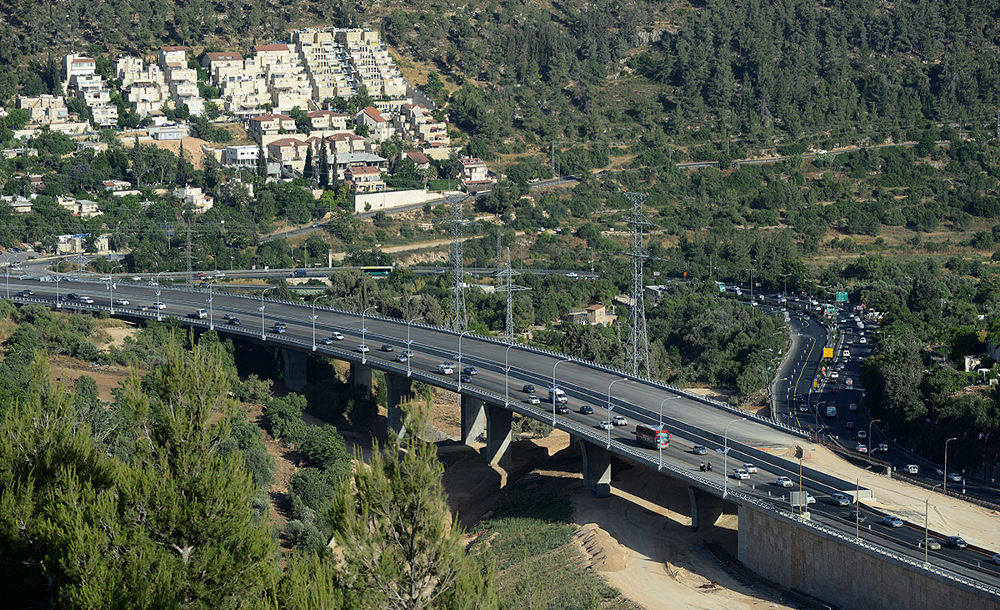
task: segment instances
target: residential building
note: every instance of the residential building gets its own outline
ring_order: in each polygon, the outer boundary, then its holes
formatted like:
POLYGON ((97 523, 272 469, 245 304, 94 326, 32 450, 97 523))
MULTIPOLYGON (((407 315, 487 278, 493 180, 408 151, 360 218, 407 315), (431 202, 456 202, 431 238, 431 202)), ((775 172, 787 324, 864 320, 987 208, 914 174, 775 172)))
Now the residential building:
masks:
POLYGON ((189 135, 189 129, 187 125, 171 124, 173 125, 165 125, 157 127, 150 127, 147 129, 148 133, 153 139, 158 141, 177 140, 181 140, 189 135))
POLYGON ((172 194, 179 199, 185 204, 192 206, 196 214, 203 214, 212 208, 214 204, 214 198, 203 193, 200 187, 185 186, 176 188, 172 194))
POLYGON ((106 191, 118 191, 131 188, 131 183, 126 181, 118 180, 109 180, 101 182, 106 191))
POLYGON ((340 113, 325 110, 321 110, 307 113, 310 123, 310 127, 311 131, 348 131, 347 122, 348 116, 340 113))
POLYGON ((63 59, 63 84, 64 90, 69 87, 74 86, 78 77, 90 75, 94 75, 96 71, 96 63, 94 59, 74 54, 67 54, 63 59))
POLYGON ((282 114, 263 114, 251 118, 249 122, 250 124, 250 133, 260 139, 260 136, 278 135, 286 133, 290 134, 296 132, 295 120, 290 116, 282 114))
POLYGON ((402 151, 400 154, 400 160, 408 159, 414 163, 415 167, 419 170, 425 170, 430 168, 430 160, 426 155, 421 152, 415 151, 402 151))
MULTIPOLYGON (((90 234, 68 234, 57 236, 58 241, 56 251, 57 254, 73 254, 82 253, 87 251, 86 244, 90 234)), ((105 234, 97 237, 93 243, 93 251, 99 253, 109 252, 109 235, 105 234)))
POLYGON ((443 121, 438 121, 433 118, 429 109, 423 106, 415 104, 402 104, 394 120, 397 129, 405 139, 423 146, 436 147, 445 147, 449 145, 449 138, 447 132, 447 124, 443 121))
POLYGON ((567 317, 567 320, 572 323, 587 325, 606 325, 613 321, 615 316, 608 314, 606 307, 602 304, 590 305, 583 311, 570 312, 567 317))
POLYGON ((17 96, 16 107, 27 111, 29 123, 41 125, 50 125, 54 123, 61 123, 67 121, 70 116, 63 97, 52 95, 42 95, 37 97, 17 96))
POLYGON ((218 82, 232 76, 237 76, 244 69, 244 58, 239 52, 211 52, 205 54, 202 60, 202 66, 206 68, 214 82, 218 82))
POLYGON ((458 158, 459 168, 459 178, 468 193, 473 194, 491 190, 497 179, 490 172, 485 162, 477 158, 467 157, 458 158))
POLYGON ((369 136, 374 142, 381 142, 392 138, 395 131, 391 122, 382 115, 376 108, 369 106, 360 111, 354 121, 360 126, 367 126, 368 130, 369 136))
POLYGON ((280 164, 284 167, 289 167, 296 171, 303 171, 305 164, 305 160, 309 146, 305 141, 290 137, 285 137, 269 142, 266 147, 269 159, 280 164))
POLYGON ((379 192, 385 190, 386 185, 381 178, 381 171, 379 168, 370 166, 350 167, 345 174, 345 179, 354 191, 358 193, 362 193, 379 192))
POLYGON ((272 44, 258 45, 254 47, 255 55, 260 65, 267 65, 290 64, 292 60, 292 54, 287 44, 272 44))
POLYGON ((3 201, 9 204, 12 210, 16 213, 32 213, 33 199, 38 195, 32 194, 30 198, 27 198, 20 195, 10 195, 0 196, 0 201, 3 201))
POLYGON ((187 68, 186 52, 187 48, 183 46, 164 46, 160 48, 158 55, 158 61, 159 65, 164 72, 168 72, 173 68, 187 68))
POLYGON ((331 167, 331 171, 337 171, 337 180, 343 180, 347 179, 347 173, 349 169, 361 167, 374 167, 383 172, 387 166, 387 160, 375 154, 366 152, 337 152, 329 157, 329 162, 331 167))
POLYGON ((328 152, 332 153, 369 152, 373 149, 365 138, 353 133, 340 133, 324 137, 328 147, 328 152))
POLYGON ((228 167, 255 167, 258 163, 260 148, 255 145, 244 145, 242 146, 228 146, 222 151, 221 164, 228 167))
POLYGON ((56 199, 58 204, 75 216, 83 218, 89 218, 102 214, 96 201, 82 199, 76 199, 72 196, 58 196, 56 199))

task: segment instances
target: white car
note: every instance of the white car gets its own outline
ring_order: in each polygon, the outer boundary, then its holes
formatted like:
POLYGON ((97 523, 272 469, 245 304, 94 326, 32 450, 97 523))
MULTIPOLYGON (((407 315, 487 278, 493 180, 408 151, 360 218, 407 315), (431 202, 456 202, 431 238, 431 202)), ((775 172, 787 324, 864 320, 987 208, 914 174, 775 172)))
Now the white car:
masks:
POLYGON ((135 282, 141 282, 142 280, 143 279, 139 276, 134 276, 130 279, 135 282))
POLYGON ((775 480, 775 485, 784 488, 788 488, 793 486, 793 481, 789 477, 785 476, 780 476, 775 480))
POLYGON ((856 452, 866 454, 868 453, 868 448, 866 444, 860 443, 856 446, 856 452))
POLYGON ((844 349, 842 352, 842 356, 845 358, 849 358, 850 357, 850 353, 849 349, 844 349))
POLYGON ((362 353, 366 353, 370 351, 370 349, 367 345, 363 344, 359 344, 355 349, 356 352, 362 353))
POLYGON ((79 299, 80 303, 89 304, 94 304, 94 300, 90 297, 86 296, 84 296, 79 299))
POLYGON ((741 467, 749 473, 754 474, 758 472, 758 469, 754 464, 750 463, 744 463, 741 467))
POLYGON ((540 404, 541 400, 540 399, 537 395, 533 394, 527 396, 526 401, 529 404, 536 405, 540 404))
POLYGON ((613 429, 613 424, 609 421, 606 420, 599 422, 598 427, 603 430, 609 430, 613 429))
POLYGON ((153 305, 154 308, 160 310, 166 309, 166 304, 161 302, 158 302, 153 305))
POLYGON ((345 338, 343 334, 338 331, 334 331, 331 335, 331 339, 338 341, 343 341, 345 338))
POLYGON ((840 373, 836 371, 834 371, 830 374, 830 378, 834 380, 839 379, 840 375, 840 373))
POLYGON ((617 414, 612 416, 611 420, 614 426, 628 426, 628 420, 623 416, 617 414))
POLYGON ((574 272, 570 272, 566 274, 567 279, 568 278, 574 278, 574 279, 578 277, 578 273, 574 272))
POLYGON ((850 403, 848 407, 848 410, 851 411, 857 411, 858 409, 858 405, 855 403, 850 403))
POLYGON ((328 337, 327 338, 323 338, 320 342, 324 345, 330 345, 334 342, 333 338, 328 337))
POLYGON ((889 514, 883 517, 882 521, 884 525, 894 528, 902 527, 904 524, 903 520, 897 516, 889 514))
POLYGON ((446 364, 439 364, 437 370, 438 374, 450 375, 454 373, 453 367, 446 364))
POLYGON ((863 336, 859 338, 859 343, 861 344, 865 344, 867 343, 867 339, 863 336))
POLYGON ((906 470, 908 474, 916 475, 919 474, 919 466, 915 464, 910 464, 906 465, 906 470))
POLYGON ((129 301, 126 299, 115 299, 114 301, 114 305, 125 306, 129 305, 129 301))
POLYGON ((867 431, 866 431, 862 429, 856 432, 856 438, 859 440, 863 440, 867 438, 867 431))
POLYGON ((732 477, 739 480, 745 480, 750 479, 750 473, 746 470, 742 468, 734 468, 733 470, 732 477))

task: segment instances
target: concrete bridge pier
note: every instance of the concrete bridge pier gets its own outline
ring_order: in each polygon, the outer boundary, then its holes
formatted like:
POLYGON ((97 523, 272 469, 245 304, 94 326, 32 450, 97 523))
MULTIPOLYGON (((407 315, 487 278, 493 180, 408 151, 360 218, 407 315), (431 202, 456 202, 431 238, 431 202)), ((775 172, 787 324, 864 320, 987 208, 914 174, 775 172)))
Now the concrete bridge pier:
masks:
POLYGON ((611 453, 604 447, 581 440, 578 440, 582 456, 583 486, 588 489, 595 498, 606 498, 610 496, 611 478, 611 453))
POLYGON ((361 385, 366 387, 370 392, 373 386, 372 368, 358 363, 350 362, 349 385, 361 385))
POLYGON ((715 524, 723 512, 723 500, 715 495, 707 493, 693 487, 688 486, 688 490, 691 512, 691 526, 693 531, 697 531, 704 526, 711 526, 715 524))
MULTIPOLYGON (((402 403, 412 397, 412 380, 407 377, 386 373, 385 378, 387 393, 387 428, 397 434, 400 438, 405 435, 405 416, 401 407, 402 403)), ((369 367, 368 372, 369 386, 370 388, 371 370, 369 367)), ((352 364, 352 371, 355 369, 352 364)))
POLYGON ((307 383, 307 358, 305 353, 299 351, 287 349, 282 349, 281 351, 284 368, 284 381, 286 386, 292 390, 298 392, 304 389, 307 383))
POLYGON ((512 422, 512 412, 502 407, 490 404, 485 405, 487 443, 486 452, 489 463, 498 465, 505 468, 509 467, 511 460, 508 449, 512 436, 511 426, 512 422))
POLYGON ((470 445, 476 441, 482 434, 486 428, 486 419, 485 404, 483 400, 474 397, 461 395, 461 442, 466 445, 470 445))

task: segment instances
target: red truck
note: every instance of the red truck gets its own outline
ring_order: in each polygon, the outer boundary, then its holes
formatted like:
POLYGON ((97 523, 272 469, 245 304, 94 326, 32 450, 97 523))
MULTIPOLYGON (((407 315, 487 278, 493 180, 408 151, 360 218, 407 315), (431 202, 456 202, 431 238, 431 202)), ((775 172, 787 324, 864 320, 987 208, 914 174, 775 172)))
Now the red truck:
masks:
POLYGON ((668 431, 664 428, 659 428, 640 424, 636 426, 635 433, 637 442, 641 445, 657 449, 669 447, 670 435, 668 431))

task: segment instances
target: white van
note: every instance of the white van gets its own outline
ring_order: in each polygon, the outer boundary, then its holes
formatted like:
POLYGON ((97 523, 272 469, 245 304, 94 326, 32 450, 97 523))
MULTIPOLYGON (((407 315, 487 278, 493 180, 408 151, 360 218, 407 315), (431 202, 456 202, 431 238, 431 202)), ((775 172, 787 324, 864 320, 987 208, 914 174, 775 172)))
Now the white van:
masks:
POLYGON ((568 402, 568 398, 565 393, 561 388, 556 387, 554 388, 549 388, 548 395, 548 399, 550 402, 553 401, 553 396, 555 401, 560 404, 564 404, 568 402))
POLYGON ((197 310, 196 315, 197 319, 207 319, 208 315, 207 310, 202 308, 197 310))
POLYGON ((454 373, 454 370, 450 363, 444 363, 438 365, 437 371, 439 374, 450 375, 454 373))

